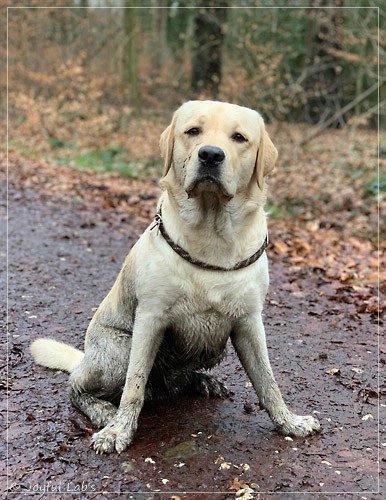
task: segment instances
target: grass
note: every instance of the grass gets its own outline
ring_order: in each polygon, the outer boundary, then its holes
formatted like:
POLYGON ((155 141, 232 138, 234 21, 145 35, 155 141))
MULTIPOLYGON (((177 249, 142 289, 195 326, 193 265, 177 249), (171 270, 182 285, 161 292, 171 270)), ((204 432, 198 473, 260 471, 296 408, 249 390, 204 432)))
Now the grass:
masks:
POLYGON ((15 140, 10 140, 9 142, 4 144, 4 149, 5 149, 14 150, 18 152, 22 155, 29 158, 39 158, 40 154, 36 151, 30 148, 23 146, 19 141, 15 140))
POLYGON ((287 219, 291 217, 291 214, 289 210, 285 207, 286 206, 280 207, 271 203, 267 202, 264 207, 266 213, 267 213, 269 218, 276 219, 287 219))
POLYGON ((386 175, 385 173, 381 173, 378 180, 378 176, 374 176, 374 178, 364 186, 363 193, 365 197, 374 197, 383 192, 383 193, 386 192, 386 175))
POLYGON ((64 165, 84 171, 92 171, 100 173, 109 172, 115 172, 125 177, 136 178, 159 177, 162 170, 161 159, 156 157, 141 159, 132 159, 129 148, 114 144, 109 145, 105 149, 80 152, 74 144, 64 143, 53 138, 49 138, 49 142, 52 148, 52 153, 44 155, 32 149, 22 146, 18 140, 9 140, 8 147, 29 158, 38 158, 43 156, 46 160, 60 165, 64 165))
POLYGON ((54 159, 55 163, 66 164, 77 169, 85 171, 90 170, 101 173, 106 172, 115 172, 125 177, 135 178, 142 177, 150 177, 154 175, 159 175, 160 167, 158 158, 149 158, 141 160, 131 159, 129 150, 124 147, 116 145, 109 145, 106 149, 100 150, 93 150, 76 154, 67 154, 54 159))

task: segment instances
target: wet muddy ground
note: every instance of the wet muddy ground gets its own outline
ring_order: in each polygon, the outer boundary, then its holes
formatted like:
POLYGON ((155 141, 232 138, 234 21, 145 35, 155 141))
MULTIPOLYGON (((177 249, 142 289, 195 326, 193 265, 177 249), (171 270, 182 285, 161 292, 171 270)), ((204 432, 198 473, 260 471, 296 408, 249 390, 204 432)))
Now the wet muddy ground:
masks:
MULTIPOLYGON (((0 488, 12 498, 22 498, 25 494, 39 497, 94 498, 177 499, 286 498, 318 499, 345 498, 374 499, 384 477, 378 476, 379 468, 385 465, 383 438, 377 433, 385 428, 379 420, 378 396, 384 395, 384 380, 378 380, 377 362, 378 348, 381 363, 385 363, 386 347, 378 344, 378 327, 372 315, 351 315, 349 303, 338 301, 328 282, 314 269, 286 267, 269 249, 271 285, 265 311, 265 322, 271 361, 277 379, 290 408, 299 412, 315 412, 322 425, 321 433, 310 438, 289 440, 276 433, 266 413, 259 409, 257 399, 234 353, 230 348, 225 362, 215 370, 234 393, 229 400, 208 400, 191 397, 147 407, 142 412, 135 441, 128 451, 119 455, 99 456, 89 446, 92 429, 88 420, 72 408, 68 398, 67 375, 34 366, 29 353, 29 342, 40 336, 49 336, 82 347, 85 330, 93 312, 110 288, 128 251, 143 229, 130 214, 77 203, 70 197, 50 197, 36 189, 23 187, 10 182, 9 193, 9 341, 8 347, 9 398, 1 401, 4 425, 8 412, 8 432, 3 430, 2 456, 8 455, 8 483, 4 465, 0 488)), ((6 223, 2 210, 2 228, 6 223)), ((4 392, 6 373, 1 386, 4 392)))

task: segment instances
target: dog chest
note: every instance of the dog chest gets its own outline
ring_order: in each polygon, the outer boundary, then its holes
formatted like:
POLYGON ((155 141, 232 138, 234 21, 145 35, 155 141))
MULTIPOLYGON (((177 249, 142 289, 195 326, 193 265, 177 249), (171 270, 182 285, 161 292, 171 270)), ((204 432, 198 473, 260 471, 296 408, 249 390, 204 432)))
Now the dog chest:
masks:
POLYGON ((186 314, 190 315, 194 312, 198 316, 202 315, 207 316, 213 314, 223 319, 227 324, 240 317, 253 313, 261 306, 264 299, 265 289, 262 285, 260 273, 244 270, 226 273, 213 273, 205 271, 198 272, 193 272, 180 281, 179 287, 182 292, 180 298, 176 303, 176 309, 179 310, 179 314, 186 314))
POLYGON ((175 332, 179 332, 182 337, 187 341, 191 343, 200 344, 207 348, 213 346, 214 350, 220 344, 225 344, 233 327, 234 321, 239 317, 247 314, 250 309, 250 303, 251 297, 242 293, 236 294, 232 287, 216 286, 198 286, 197 283, 188 283, 182 290, 186 293, 182 293, 171 309, 171 326, 175 332))
POLYGON ((233 324, 229 317, 226 317, 217 311, 207 306, 207 309, 201 308, 192 310, 192 305, 182 300, 172 316, 168 334, 172 340, 174 357, 184 363, 190 365, 195 369, 204 368, 211 368, 217 364, 222 358, 233 324))

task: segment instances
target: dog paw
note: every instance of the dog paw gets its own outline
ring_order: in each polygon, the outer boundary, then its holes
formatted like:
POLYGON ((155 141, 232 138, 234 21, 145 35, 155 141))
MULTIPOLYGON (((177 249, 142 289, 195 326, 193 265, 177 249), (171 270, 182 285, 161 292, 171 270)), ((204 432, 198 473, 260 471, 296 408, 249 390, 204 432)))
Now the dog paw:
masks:
POLYGON ((133 433, 127 430, 123 427, 115 424, 112 422, 100 431, 92 436, 91 440, 93 449, 95 450, 97 454, 110 453, 115 452, 120 453, 126 450, 132 441, 133 433))
POLYGON ((230 396, 230 392, 226 386, 219 380, 215 376, 209 375, 205 373, 196 372, 191 382, 191 389, 193 393, 206 398, 220 398, 224 399, 230 396))
POLYGON ((103 428, 109 424, 115 416, 117 412, 117 408, 112 404, 107 402, 102 402, 106 404, 95 409, 93 413, 90 416, 91 421, 93 426, 97 428, 103 428))
POLYGON ((317 432, 320 430, 320 425, 319 421, 315 418, 311 416, 302 416, 291 414, 290 418, 289 418, 282 424, 278 425, 278 429, 280 433, 286 436, 291 436, 300 438, 308 436, 317 432))

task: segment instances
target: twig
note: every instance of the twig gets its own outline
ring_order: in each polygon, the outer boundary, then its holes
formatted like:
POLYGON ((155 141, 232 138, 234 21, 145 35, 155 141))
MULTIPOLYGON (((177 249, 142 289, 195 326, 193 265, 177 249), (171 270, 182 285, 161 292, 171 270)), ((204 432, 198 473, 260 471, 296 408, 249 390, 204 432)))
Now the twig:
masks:
POLYGON ((376 90, 377 90, 379 85, 377 81, 376 83, 369 88, 361 94, 348 104, 342 108, 337 112, 329 119, 322 124, 318 129, 313 132, 300 143, 300 146, 303 146, 312 139, 319 135, 319 134, 327 128, 338 119, 342 117, 342 115, 354 107, 360 102, 361 102, 365 99, 376 90))
POLYGON ((386 104, 386 99, 383 100, 373 106, 362 114, 365 115, 370 115, 379 109, 379 112, 386 104))

